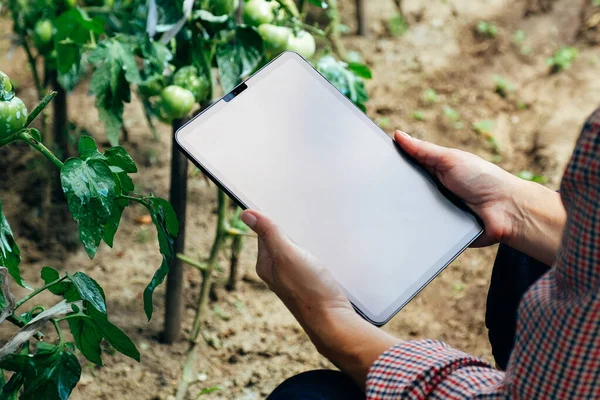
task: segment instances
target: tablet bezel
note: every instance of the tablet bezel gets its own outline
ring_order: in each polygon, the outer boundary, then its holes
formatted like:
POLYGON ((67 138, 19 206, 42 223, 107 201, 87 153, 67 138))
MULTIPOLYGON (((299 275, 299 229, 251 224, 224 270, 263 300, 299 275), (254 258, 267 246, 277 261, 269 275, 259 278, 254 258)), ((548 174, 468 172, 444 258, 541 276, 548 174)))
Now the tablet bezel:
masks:
POLYGON ((238 205, 243 209, 253 208, 249 201, 244 201, 235 192, 234 186, 217 177, 218 170, 214 168, 205 160, 199 160, 189 151, 185 147, 183 140, 191 125, 201 117, 208 118, 229 102, 234 101, 237 95, 243 95, 243 91, 237 89, 244 85, 246 90, 251 90, 253 83, 267 76, 269 72, 281 66, 291 59, 298 61, 310 72, 318 75, 326 86, 360 118, 373 125, 377 133, 391 146, 397 149, 399 153, 413 165, 421 170, 427 178, 433 181, 446 198, 463 211, 475 217, 479 227, 465 236, 436 263, 425 272, 410 288, 399 294, 397 299, 393 302, 383 312, 376 314, 369 312, 368 308, 361 304, 346 289, 342 287, 355 309, 361 316, 376 326, 383 326, 450 264, 483 233, 483 225, 481 221, 463 202, 450 192, 414 160, 398 147, 392 139, 382 130, 360 109, 356 106, 307 61, 297 53, 288 51, 281 54, 247 79, 227 94, 199 113, 176 131, 174 142, 182 153, 189 159, 238 205))

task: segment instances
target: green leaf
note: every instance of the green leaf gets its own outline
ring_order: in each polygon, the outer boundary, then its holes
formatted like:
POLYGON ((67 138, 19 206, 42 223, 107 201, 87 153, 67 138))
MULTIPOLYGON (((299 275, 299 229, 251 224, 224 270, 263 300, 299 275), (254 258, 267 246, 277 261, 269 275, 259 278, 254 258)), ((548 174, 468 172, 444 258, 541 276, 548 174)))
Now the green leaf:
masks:
POLYGON ((97 365, 101 366, 102 362, 101 355, 102 351, 100 345, 103 337, 101 332, 98 328, 96 324, 91 318, 82 317, 80 318, 72 318, 67 320, 71 332, 75 341, 76 346, 87 359, 97 365))
POLYGON ((239 54, 242 65, 242 71, 241 76, 243 77, 248 75, 254 71, 260 64, 263 58, 264 50, 263 40, 256 28, 247 26, 239 26, 236 30, 236 40, 239 54))
POLYGON ((65 163, 61 171, 61 182, 71 214, 78 224, 80 238, 90 258, 93 258, 103 237, 105 225, 111 217, 116 195, 115 189, 116 185, 114 176, 106 162, 92 158, 86 161, 76 158, 70 158, 65 163))
POLYGON ((236 35, 232 41, 218 46, 216 53, 216 59, 221 81, 221 85, 226 93, 230 91, 241 82, 241 79, 254 71, 260 64, 263 59, 264 50, 262 39, 254 27, 241 26, 236 29, 236 35))
POLYGON ((81 8, 71 8, 59 16, 53 24, 56 31, 54 38, 57 55, 57 68, 60 74, 79 73, 83 50, 81 47, 91 41, 92 36, 96 37, 104 32, 104 23, 101 17, 90 18, 81 8))
POLYGON ((372 79, 372 73, 368 66, 364 64, 358 63, 349 63, 348 65, 348 69, 350 70, 356 75, 362 78, 367 79, 372 79))
POLYGON ((90 82, 90 92, 96 95, 95 103, 101 120, 104 124, 107 136, 112 146, 118 144, 118 140, 123 121, 124 103, 129 103, 131 99, 130 84, 137 84, 142 81, 135 58, 135 46, 122 35, 101 41, 89 56, 90 63, 96 68, 90 82))
POLYGON ((106 308, 104 292, 100 286, 90 277, 84 273, 80 272, 77 272, 72 275, 68 275, 71 281, 77 290, 82 299, 88 301, 95 309, 104 314, 106 314, 106 308))
POLYGON ((20 286, 27 287, 20 274, 19 265, 21 260, 20 251, 15 240, 10 226, 2 210, 2 204, 0 200, 0 264, 6 267, 13 278, 20 286))
POLYGON ((93 138, 89 136, 85 135, 81 135, 78 146, 78 154, 82 160, 86 160, 100 154, 93 138))
POLYGON ((166 200, 161 198, 153 197, 149 199, 153 204, 159 215, 163 217, 166 228, 169 235, 174 238, 178 236, 179 230, 179 224, 177 216, 171 204, 166 200))
POLYGON ((17 400, 19 392, 23 384, 25 379, 23 373, 14 373, 6 384, 2 386, 0 393, 0 400, 17 400))
POLYGON ((169 267, 173 257, 173 243, 178 231, 178 225, 177 218, 172 208, 169 203, 161 199, 155 198, 151 198, 146 206, 148 209, 158 233, 159 248, 163 257, 161 265, 144 291, 144 309, 147 317, 150 321, 153 311, 152 297, 154 291, 164 280, 169 270, 169 267))
POLYGON ((36 354, 33 358, 34 367, 27 372, 25 380, 23 393, 21 395, 20 400, 29 400, 50 399, 67 400, 80 378, 81 372, 81 367, 76 357, 69 352, 59 350, 53 353, 36 354))
MULTIPOLYGON (((44 266, 41 271, 41 277, 46 285, 57 280, 61 277, 58 271, 48 266, 44 266)), ((64 294, 70 289, 71 283, 63 281, 55 284, 49 287, 48 290, 52 293, 59 296, 64 294)))
POLYGON ((327 79, 343 94, 347 97, 355 104, 364 111, 366 102, 368 101, 368 95, 364 83, 361 78, 355 71, 350 69, 348 64, 336 60, 332 55, 327 55, 318 60, 316 67, 323 76, 327 79))
POLYGON ((224 92, 228 93, 241 82, 240 76, 242 71, 241 62, 239 59, 239 55, 237 51, 237 47, 232 43, 228 43, 217 46, 216 59, 220 77, 220 82, 224 92))
POLYGON ((136 165, 134 161, 128 153, 122 146, 117 146, 107 149, 104 154, 106 158, 109 165, 119 167, 124 171, 128 173, 136 173, 138 170, 136 165))
POLYGON ((326 9, 328 6, 326 2, 322 0, 308 0, 309 2, 310 3, 316 6, 321 8, 326 9))
POLYGON ((116 326, 109 321, 106 315, 100 313, 93 309, 88 309, 88 312, 91 317, 104 338, 118 351, 123 354, 139 362, 140 360, 140 354, 135 345, 128 336, 124 333, 116 326))

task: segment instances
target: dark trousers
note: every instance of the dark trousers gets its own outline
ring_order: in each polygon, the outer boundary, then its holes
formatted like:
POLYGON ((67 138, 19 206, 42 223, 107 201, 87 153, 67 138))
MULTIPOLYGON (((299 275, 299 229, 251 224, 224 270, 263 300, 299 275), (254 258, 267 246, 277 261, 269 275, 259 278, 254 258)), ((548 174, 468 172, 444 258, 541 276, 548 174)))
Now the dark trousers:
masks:
MULTIPOLYGON (((518 305, 523 295, 533 283, 549 270, 548 266, 507 246, 500 245, 493 268, 491 282, 487 298, 486 315, 486 324, 494 358, 499 368, 505 369, 507 365, 514 343, 518 305)), ((358 386, 347 376, 341 372, 328 370, 318 370, 307 372, 291 377, 278 386, 268 398, 268 400, 347 400, 364 399, 364 394, 358 386)))

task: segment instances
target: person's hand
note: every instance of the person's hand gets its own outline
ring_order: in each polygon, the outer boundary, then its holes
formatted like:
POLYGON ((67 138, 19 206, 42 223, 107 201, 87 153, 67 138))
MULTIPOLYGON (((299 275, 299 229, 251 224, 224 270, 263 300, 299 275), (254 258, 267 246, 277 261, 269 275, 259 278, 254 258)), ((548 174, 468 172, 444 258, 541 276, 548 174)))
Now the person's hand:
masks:
POLYGON ((311 255, 292 242, 273 221, 258 211, 245 211, 242 215, 242 221, 258 234, 258 258, 256 268, 258 275, 281 300, 302 326, 320 352, 332 362, 355 379, 358 384, 364 387, 368 370, 379 355, 400 340, 368 323, 356 313, 340 287, 328 270, 311 255))
POLYGON ((242 221, 258 234, 258 257, 256 269, 258 275, 283 302, 299 321, 303 325, 313 318, 321 318, 327 314, 345 312, 349 311, 354 314, 353 308, 338 284, 327 269, 323 266, 311 255, 291 241, 274 222, 262 213, 255 211, 245 211, 242 215, 242 221))
POLYGON ((517 211, 513 200, 523 181, 499 167, 473 154, 459 150, 442 147, 425 141, 414 138, 403 132, 397 130, 393 138, 405 151, 436 177, 443 185, 460 198, 480 217, 485 226, 485 233, 474 242, 473 247, 484 247, 502 241, 511 236, 514 230, 514 215, 517 211))

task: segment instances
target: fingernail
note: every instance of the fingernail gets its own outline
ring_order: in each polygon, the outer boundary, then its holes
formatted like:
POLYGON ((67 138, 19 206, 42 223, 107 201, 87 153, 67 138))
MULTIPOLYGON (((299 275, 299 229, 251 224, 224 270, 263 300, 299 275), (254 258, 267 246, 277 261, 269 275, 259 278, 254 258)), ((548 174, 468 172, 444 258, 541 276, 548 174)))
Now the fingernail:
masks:
POLYGON ((399 133, 406 138, 411 138, 411 136, 405 132, 400 130, 397 130, 398 134, 399 133))
POLYGON ((256 216, 254 214, 247 212, 246 212, 242 214, 241 218, 244 223, 249 227, 252 229, 256 224, 257 220, 256 216))

